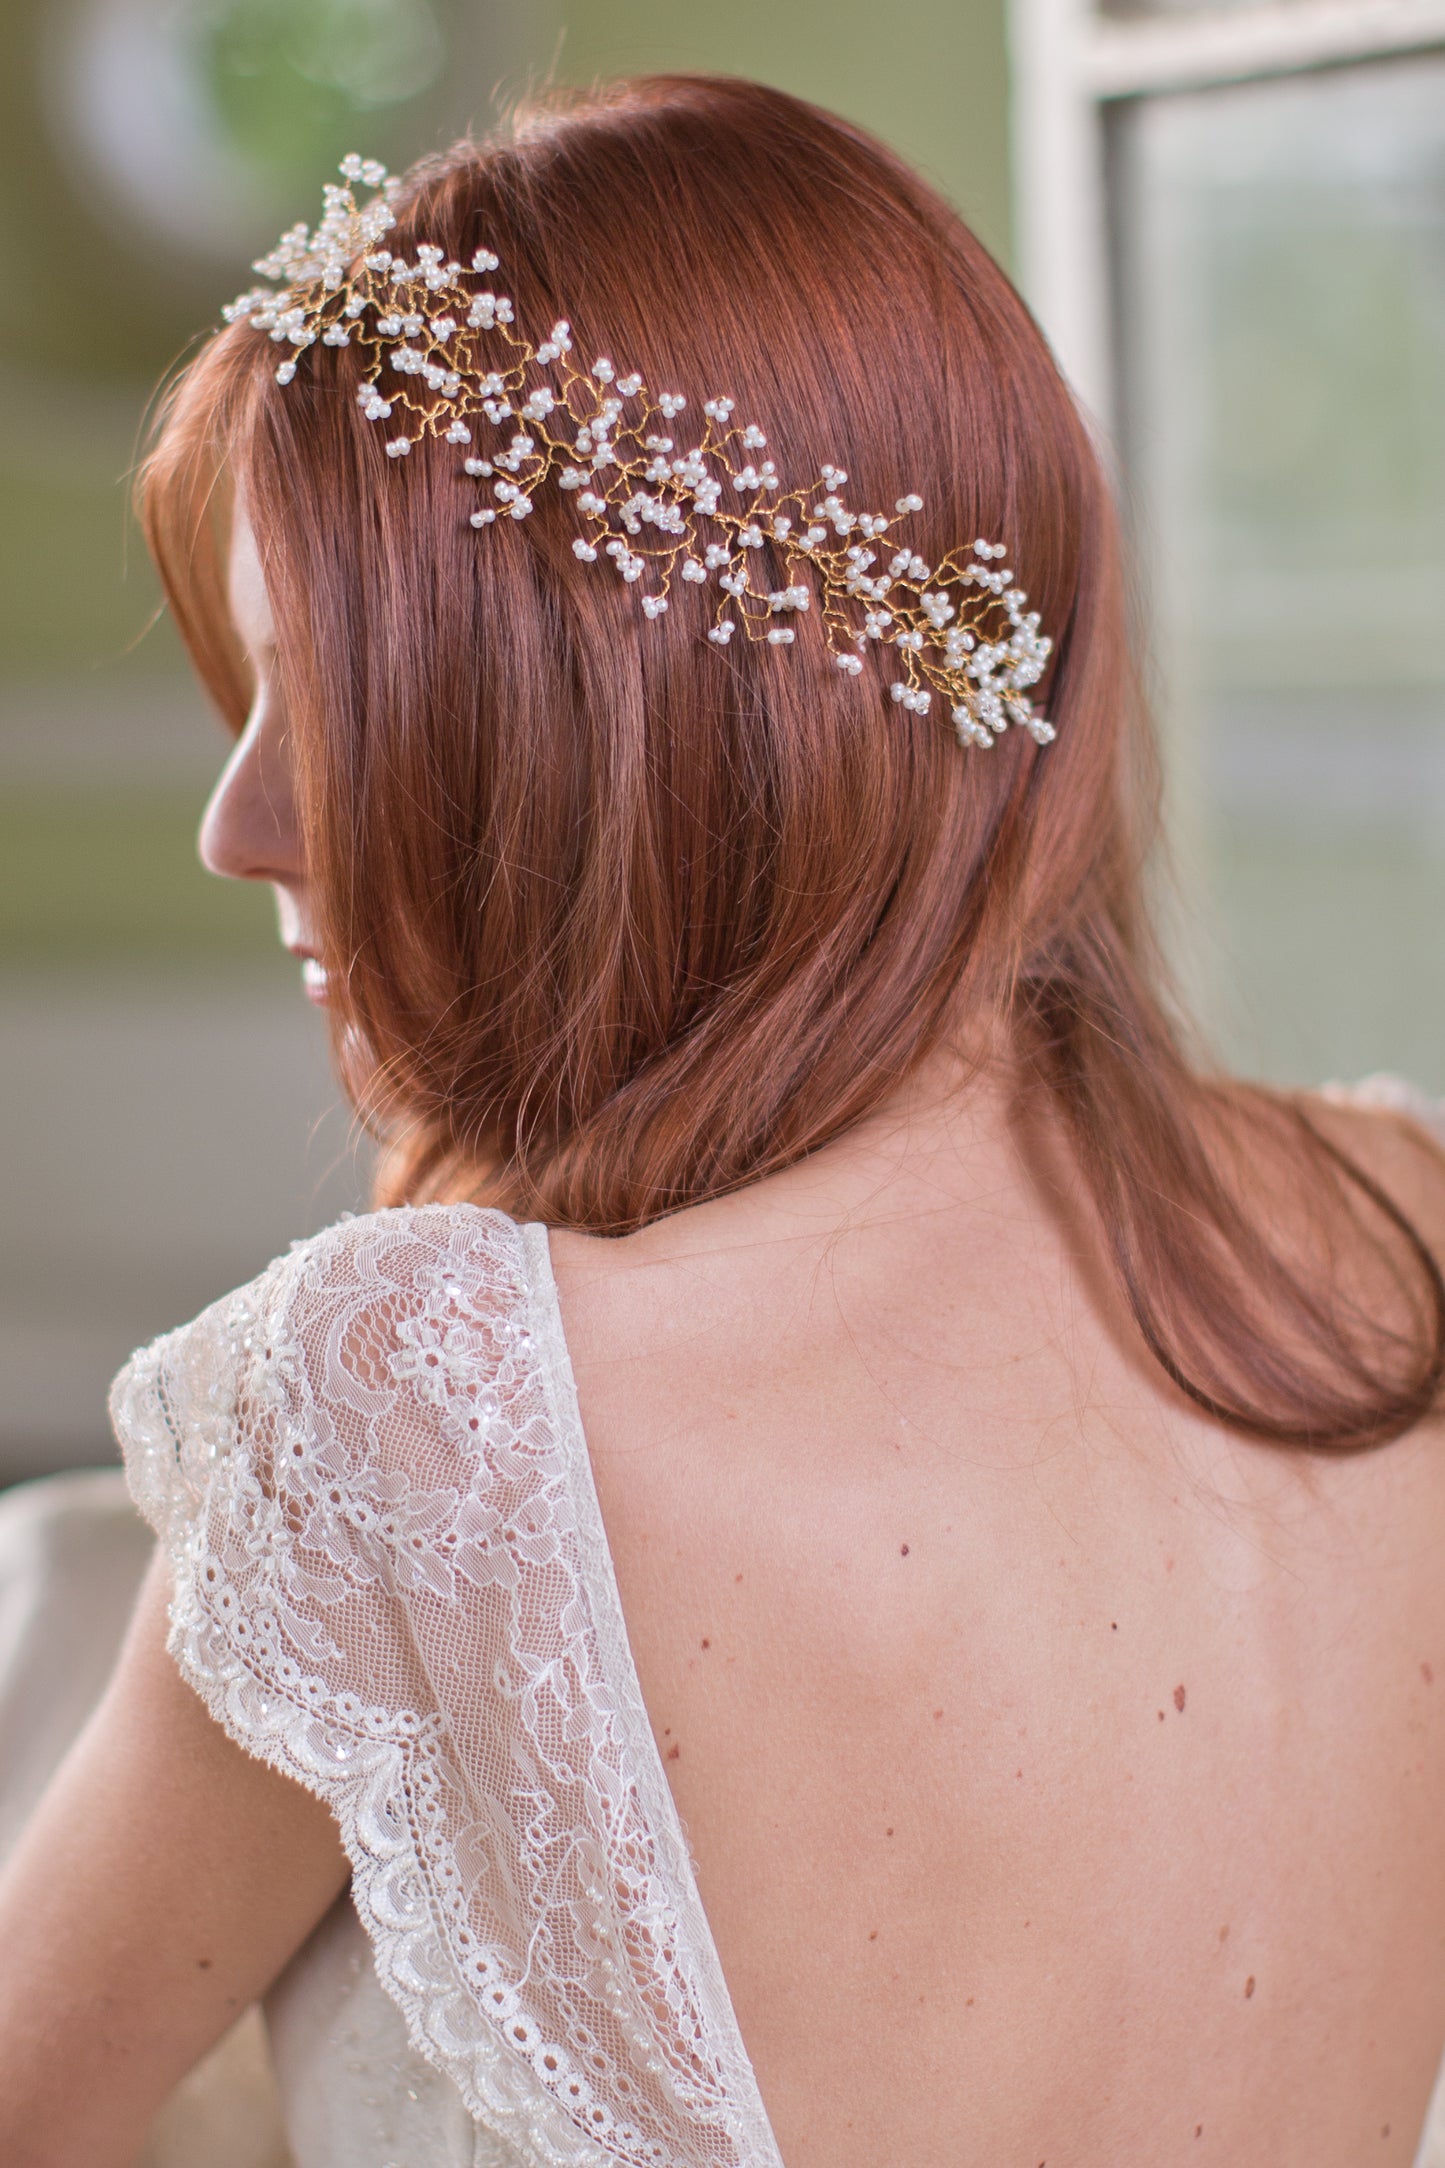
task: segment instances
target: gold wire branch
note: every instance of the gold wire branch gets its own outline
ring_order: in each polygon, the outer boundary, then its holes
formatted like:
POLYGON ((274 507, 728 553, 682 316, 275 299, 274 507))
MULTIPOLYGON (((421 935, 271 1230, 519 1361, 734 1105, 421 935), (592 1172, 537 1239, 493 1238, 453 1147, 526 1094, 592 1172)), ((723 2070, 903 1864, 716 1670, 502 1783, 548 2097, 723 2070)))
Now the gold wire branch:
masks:
POLYGON ((748 639, 786 648, 795 642, 792 618, 818 604, 829 650, 839 671, 859 676, 870 642, 893 649, 901 674, 890 681, 890 697, 909 712, 928 713, 934 693, 947 702, 960 742, 987 748, 1013 723, 1044 745, 1055 735, 1028 695, 1043 673, 1052 646, 1003 560, 1004 546, 981 538, 932 565, 889 537, 923 502, 910 491, 888 515, 850 510, 841 496, 848 474, 826 463, 811 487, 785 489, 760 427, 735 421, 731 397, 708 398, 696 442, 681 446, 675 428, 688 399, 650 387, 603 356, 581 368, 565 318, 536 347, 517 330, 512 300, 483 283, 500 266, 494 251, 478 249, 467 267, 420 243, 411 264, 378 245, 394 224, 395 181, 378 163, 351 156, 341 164, 346 187, 328 186, 317 232, 298 224, 254 268, 274 284, 249 290, 223 312, 289 349, 274 373, 286 385, 309 346, 359 346, 368 356, 357 402, 366 420, 394 424, 384 449, 397 462, 428 436, 456 445, 481 501, 469 516, 474 529, 529 516, 538 487, 550 480, 574 501, 581 528, 571 547, 584 564, 608 559, 652 621, 665 615, 676 580, 717 590, 709 640, 724 648, 740 627, 748 639), (784 566, 785 585, 773 589, 754 576, 771 555, 784 566), (377 191, 358 205, 355 183, 377 191), (476 431, 485 426, 490 449, 479 450, 476 431))

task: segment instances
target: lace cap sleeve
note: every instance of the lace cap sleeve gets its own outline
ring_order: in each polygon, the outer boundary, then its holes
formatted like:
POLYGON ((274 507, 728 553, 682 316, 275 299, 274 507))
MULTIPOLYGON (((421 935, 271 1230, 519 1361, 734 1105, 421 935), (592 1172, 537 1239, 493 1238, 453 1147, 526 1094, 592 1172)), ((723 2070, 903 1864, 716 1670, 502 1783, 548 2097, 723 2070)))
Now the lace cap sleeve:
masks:
POLYGON ((585 1452, 571 1453, 557 1374, 561 1348, 543 1231, 476 1208, 439 1206, 353 1218, 296 1247, 257 1280, 137 1355, 115 1382, 111 1409, 135 1498, 168 1550, 174 1580, 171 1647, 183 1673, 234 1738, 323 1797, 336 1815, 353 1868, 353 1900, 414 2045, 453 2078, 474 2117, 525 2161, 553 2168, 750 2168, 778 2160, 704 1930, 685 1847, 631 1671, 585 1452))

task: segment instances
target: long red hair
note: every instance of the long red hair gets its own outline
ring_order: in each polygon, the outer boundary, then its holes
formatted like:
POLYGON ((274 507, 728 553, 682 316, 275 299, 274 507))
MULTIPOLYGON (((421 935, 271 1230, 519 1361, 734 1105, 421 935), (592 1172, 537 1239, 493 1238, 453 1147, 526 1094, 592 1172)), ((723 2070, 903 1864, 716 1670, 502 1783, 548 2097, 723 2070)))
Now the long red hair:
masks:
POLYGON ((1140 893, 1154 807, 1152 742, 1129 652, 1113 506, 1095 451, 1028 311, 975 237, 913 173, 858 129, 778 91, 727 79, 661 76, 546 105, 494 145, 466 142, 413 168, 399 198, 398 252, 431 240, 465 263, 480 244, 497 249, 524 329, 569 317, 578 343, 701 400, 724 390, 762 422, 785 477, 842 462, 858 503, 923 493, 914 546, 936 558, 975 535, 1001 537, 1056 647, 1042 702, 1059 735, 1045 752, 1015 729, 991 751, 962 753, 945 724, 892 706, 875 667, 853 680, 828 667, 815 617, 790 649, 708 643, 703 595, 681 588, 664 623, 646 622, 629 587, 575 561, 567 500, 542 491, 533 518, 473 532, 470 494, 446 445, 389 463, 382 429, 359 418, 355 351, 313 347, 285 391, 274 383, 275 347, 244 325, 217 334, 168 390, 140 488, 142 519, 183 634, 222 711, 239 727, 249 693, 223 605, 226 510, 239 486, 260 539, 298 755, 308 870, 321 901, 339 1066, 352 1095, 389 1137, 383 1197, 473 1196, 558 1225, 614 1234, 755 1180, 830 1141, 879 1106, 926 1055, 971 1018, 1004 1019, 1023 1092, 1061 1117, 1115 1271, 1148 1347, 1184 1391, 1221 1418, 1266 1438, 1348 1447, 1395 1435, 1432 1406, 1445 1362, 1445 1288, 1431 1253, 1400 1209, 1290 1099, 1199 1075, 1171 1025, 1140 893), (1388 1267, 1369 1303, 1250 1212, 1237 1171, 1260 1149, 1293 1174, 1298 1194, 1388 1267))

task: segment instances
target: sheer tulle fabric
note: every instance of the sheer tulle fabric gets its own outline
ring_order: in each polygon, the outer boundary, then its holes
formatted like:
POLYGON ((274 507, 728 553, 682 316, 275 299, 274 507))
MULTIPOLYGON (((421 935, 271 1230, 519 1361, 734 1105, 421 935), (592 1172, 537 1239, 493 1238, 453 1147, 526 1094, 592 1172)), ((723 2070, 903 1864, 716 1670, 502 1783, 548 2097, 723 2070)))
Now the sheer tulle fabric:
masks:
POLYGON ((352 1218, 294 1249, 252 1284, 136 1356, 117 1381, 111 1406, 136 1500, 169 1551, 175 1586, 171 1646, 184 1673, 234 1738, 315 1790, 336 1812, 353 1866, 353 1901, 414 2047, 452 2079, 473 2117, 524 2161, 552 2168, 781 2168, 701 1907, 689 1854, 637 1685, 557 1313, 544 1229, 464 1205, 352 1218))

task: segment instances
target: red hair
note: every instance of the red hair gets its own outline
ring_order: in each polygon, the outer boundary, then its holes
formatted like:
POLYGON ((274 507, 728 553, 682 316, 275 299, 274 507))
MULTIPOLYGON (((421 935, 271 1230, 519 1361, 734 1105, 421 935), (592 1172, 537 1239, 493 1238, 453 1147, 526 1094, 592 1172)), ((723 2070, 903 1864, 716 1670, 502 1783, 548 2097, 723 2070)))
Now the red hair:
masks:
POLYGON ((284 392, 273 381, 276 348, 242 325, 215 336, 169 391, 140 489, 142 518, 183 635, 224 713, 239 726, 249 695, 223 606, 224 508, 239 486, 260 540, 298 756, 308 871, 320 900, 340 1066, 350 1091, 389 1134, 385 1198, 468 1195, 562 1226, 616 1234, 784 1167, 866 1117, 962 1022, 1003 1017, 1026 1093, 1062 1116, 1105 1243, 1147 1345, 1182 1389, 1221 1418, 1267 1438, 1352 1446, 1396 1434, 1432 1406, 1445 1360, 1445 1288, 1431 1253, 1397 1206, 1289 1100, 1195 1074, 1168 1020, 1140 896, 1153 810, 1152 742, 1128 651, 1113 507, 1094 449, 1029 313, 976 238, 914 174, 858 129, 780 92, 736 80, 663 76, 548 104, 494 146, 466 142, 413 168, 398 200, 397 252, 431 240, 465 263, 480 244, 497 249, 524 329, 569 317, 578 343, 700 400, 724 390, 763 425, 785 478, 841 462, 857 503, 924 494, 914 545, 933 558, 976 535, 1001 537, 1056 649, 1041 703, 1059 731, 1046 753, 1015 729, 991 751, 962 753, 945 723, 892 706, 875 667, 850 680, 828 666, 817 619, 800 619, 794 648, 708 644, 704 596, 679 587, 665 623, 646 622, 631 589, 575 562, 567 499, 543 491, 531 519, 473 532, 470 493, 444 444, 389 463, 382 429, 358 416, 356 353, 313 347, 284 392), (1274 1244, 1230 1177, 1248 1132, 1388 1264, 1387 1299, 1366 1304, 1274 1244))

